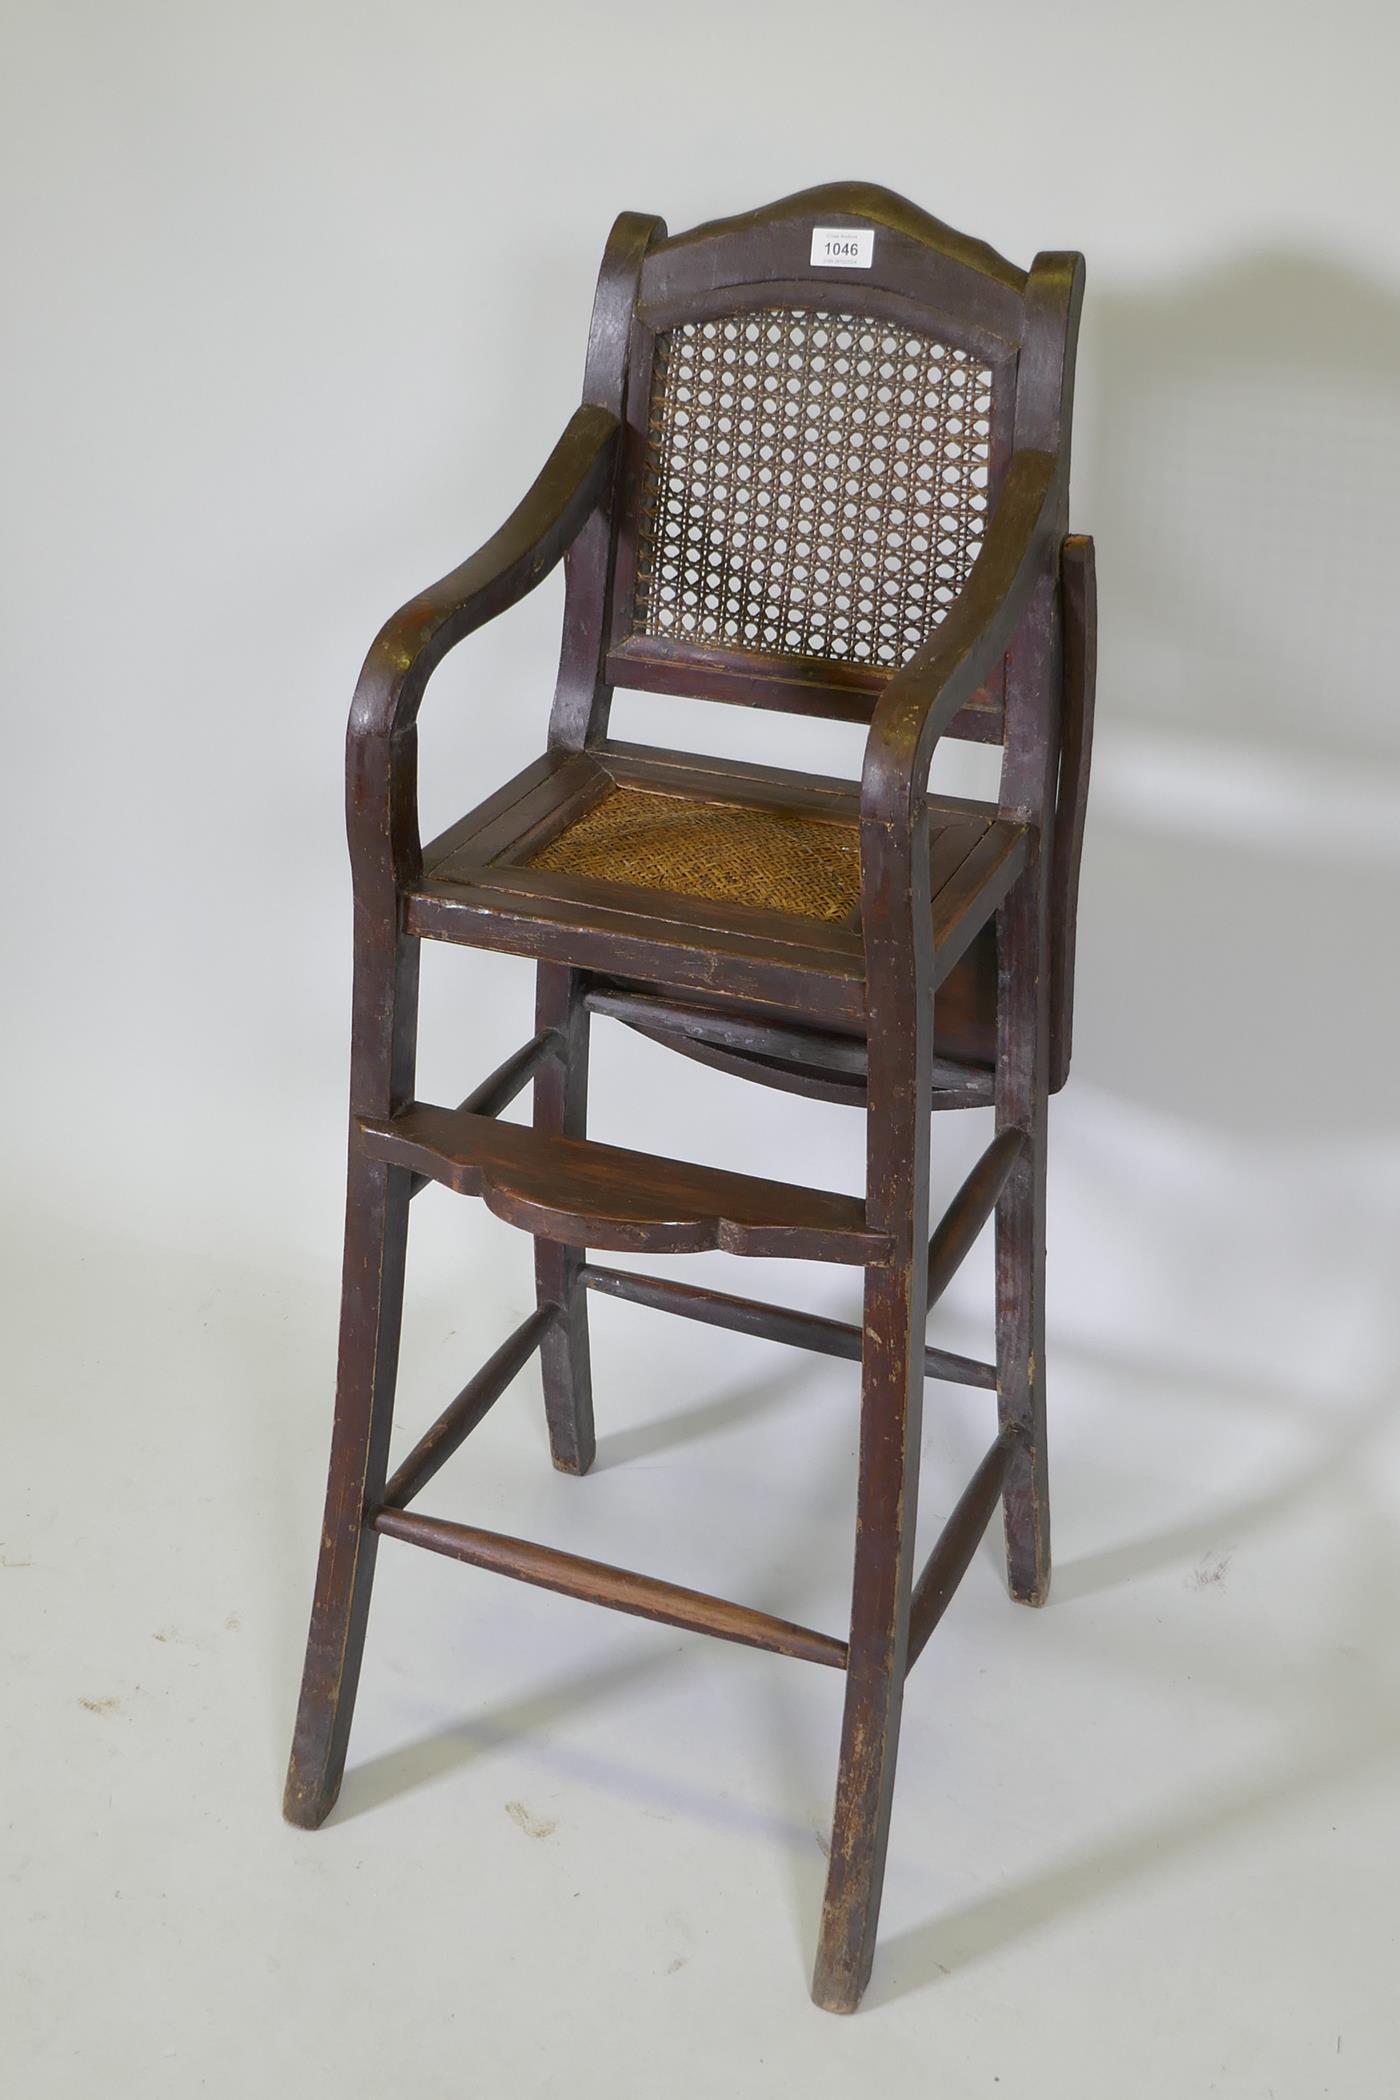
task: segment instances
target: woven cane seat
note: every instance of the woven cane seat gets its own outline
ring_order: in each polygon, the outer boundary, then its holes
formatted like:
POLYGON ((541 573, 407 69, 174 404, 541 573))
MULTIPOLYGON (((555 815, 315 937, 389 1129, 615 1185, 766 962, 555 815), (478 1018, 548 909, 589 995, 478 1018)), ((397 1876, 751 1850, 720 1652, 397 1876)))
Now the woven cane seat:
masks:
MULTIPOLYGON (((487 919, 501 947, 607 970, 615 978, 713 993, 725 987, 768 1008, 803 1009, 830 1022, 865 1024, 858 785, 711 757, 611 744, 602 752, 551 751, 425 848, 423 875, 408 903, 408 931, 434 939, 478 938, 487 919)), ((996 975, 989 914, 1025 860, 1026 830, 987 804, 929 795, 929 897, 939 958, 940 1053, 988 1061, 996 975)))
POLYGON ((528 857, 532 867, 626 883, 645 889, 745 904, 824 921, 845 920, 859 905, 860 871, 858 824, 801 810, 706 802, 616 785, 589 809, 528 857))

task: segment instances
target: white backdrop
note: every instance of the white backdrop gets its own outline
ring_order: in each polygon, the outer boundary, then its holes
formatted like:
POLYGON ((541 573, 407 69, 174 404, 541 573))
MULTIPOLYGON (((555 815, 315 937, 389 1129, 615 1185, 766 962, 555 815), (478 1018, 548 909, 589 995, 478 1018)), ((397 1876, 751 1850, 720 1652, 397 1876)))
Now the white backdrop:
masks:
MULTIPOLYGON (((1400 402, 1394 11, 1373 3, 1000 6, 479 6, 54 2, 5 8, 4 628, 9 773, 6 1064, 12 1359, 0 1593, 19 1678, 11 1947, 25 2093, 245 2094, 319 2058, 356 2095, 415 2065, 433 2092, 656 2091, 687 2093, 833 2092, 878 2075, 892 2092, 1389 2095, 1395 1937, 1395 1297, 1400 749, 1394 642, 1400 402), (1046 1614, 1012 1611, 989 1543, 911 1695, 882 1968, 858 2022, 824 2022, 804 2002, 836 1731, 830 1686, 502 1587, 385 1549, 356 1740, 341 1822, 308 1839, 276 1822, 330 1421, 350 951, 339 754, 350 685, 379 620, 486 536, 525 488, 577 400, 594 270, 616 210, 660 211, 675 229, 847 174, 884 182, 1024 263, 1042 246, 1088 254, 1073 517, 1098 538, 1103 627, 1095 788, 1085 861, 1075 1075, 1053 1112, 1051 1346, 1059 1578, 1046 1614)), ((550 1476, 528 1377, 433 1504, 839 1626, 849 1548, 850 1374, 606 1305, 595 1314, 601 1469, 586 1486, 550 1476)), ((858 1187, 861 1133, 842 1112, 738 1087, 599 1024, 594 1128, 657 1149, 858 1187)), ((428 831, 540 748, 557 646, 559 579, 448 662, 424 708, 428 831)), ((418 1428, 528 1301, 528 1249, 501 1226, 435 1195, 416 1224, 403 1416, 418 1428)), ((422 1092, 451 1099, 523 1037, 531 998, 526 965, 437 950, 425 964, 422 1092)), ((618 703, 618 733, 854 772, 854 732, 634 696, 618 703)), ((944 1514, 983 1436, 973 1395, 931 1405, 926 1522, 944 1514)), ((781 1268, 736 1286, 850 1312, 851 1279, 781 1268)), ((937 1318, 952 1346, 984 1345, 985 1249, 937 1318)), ((939 1182, 951 1187, 984 1133, 935 1125, 939 1182)))

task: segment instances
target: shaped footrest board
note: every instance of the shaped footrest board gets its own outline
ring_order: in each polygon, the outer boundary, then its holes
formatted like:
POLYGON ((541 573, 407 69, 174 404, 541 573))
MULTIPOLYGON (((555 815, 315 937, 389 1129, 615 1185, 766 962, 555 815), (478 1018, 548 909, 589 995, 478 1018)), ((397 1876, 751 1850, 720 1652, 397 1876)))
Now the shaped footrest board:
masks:
POLYGON ((866 1265, 889 1260, 888 1236, 868 1228, 862 1199, 650 1155, 587 1140, 544 1136, 530 1129, 451 1109, 416 1103, 389 1120, 360 1119, 359 1134, 371 1155, 483 1200, 504 1221, 549 1240, 616 1251, 688 1252, 719 1248, 732 1253, 866 1265))

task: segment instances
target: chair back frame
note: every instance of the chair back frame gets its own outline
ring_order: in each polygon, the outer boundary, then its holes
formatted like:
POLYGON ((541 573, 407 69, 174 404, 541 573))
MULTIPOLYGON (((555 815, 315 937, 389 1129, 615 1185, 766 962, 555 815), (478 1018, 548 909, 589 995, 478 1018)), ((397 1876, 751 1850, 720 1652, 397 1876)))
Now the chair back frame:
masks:
MULTIPOLYGON (((1029 273, 891 193, 869 184, 837 183, 800 193, 758 211, 711 223, 670 240, 661 219, 623 213, 612 230, 600 275, 583 396, 620 417, 623 427, 605 548, 601 529, 568 559, 568 615, 550 741, 581 747, 606 735, 610 693, 617 686, 868 723, 890 668, 656 639, 632 632, 647 421, 658 335, 684 325, 785 306, 898 325, 984 363, 993 374, 987 509, 994 508, 1013 443, 1027 445, 1060 428, 1078 304, 1044 342, 1042 280, 1061 258, 1040 256, 1029 273), (811 265, 812 230, 815 226, 875 232, 869 268, 811 265)), ((996 672, 945 733, 980 741, 1004 740, 1004 673, 996 672)))

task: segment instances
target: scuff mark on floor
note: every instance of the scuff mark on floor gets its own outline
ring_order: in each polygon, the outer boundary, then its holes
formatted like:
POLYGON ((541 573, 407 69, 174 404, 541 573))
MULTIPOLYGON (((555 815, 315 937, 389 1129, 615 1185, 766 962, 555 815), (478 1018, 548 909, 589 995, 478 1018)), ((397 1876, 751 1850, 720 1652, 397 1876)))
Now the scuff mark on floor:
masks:
POLYGON ((1207 1554, 1198 1561, 1190 1576, 1190 1584, 1200 1590, 1224 1584, 1233 1556, 1233 1549, 1220 1554, 1207 1554))
POLYGON ((506 1811, 522 1831, 535 1839, 543 1839, 553 1835, 558 1826, 557 1819, 535 1816, 520 1800, 511 1800, 505 1803, 506 1811))

